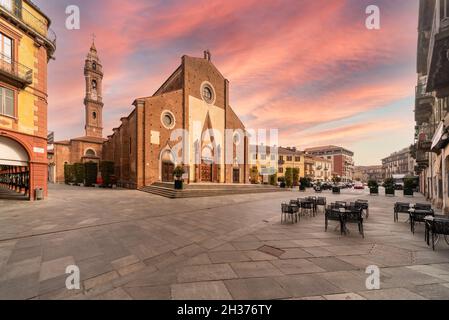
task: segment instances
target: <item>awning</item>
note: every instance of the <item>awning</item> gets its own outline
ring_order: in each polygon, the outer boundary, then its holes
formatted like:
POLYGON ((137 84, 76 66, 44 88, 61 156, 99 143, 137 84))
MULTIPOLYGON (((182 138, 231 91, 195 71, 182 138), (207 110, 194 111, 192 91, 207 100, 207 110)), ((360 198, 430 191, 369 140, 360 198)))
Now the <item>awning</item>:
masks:
POLYGON ((446 128, 443 121, 442 121, 438 127, 436 131, 432 140, 432 143, 431 150, 435 151, 436 150, 444 148, 447 144, 449 140, 449 137, 447 133, 446 128))
POLYGON ((24 148, 20 144, 13 140, 5 137, 0 136, 0 165, 9 166, 28 166, 29 160, 28 154, 24 148))

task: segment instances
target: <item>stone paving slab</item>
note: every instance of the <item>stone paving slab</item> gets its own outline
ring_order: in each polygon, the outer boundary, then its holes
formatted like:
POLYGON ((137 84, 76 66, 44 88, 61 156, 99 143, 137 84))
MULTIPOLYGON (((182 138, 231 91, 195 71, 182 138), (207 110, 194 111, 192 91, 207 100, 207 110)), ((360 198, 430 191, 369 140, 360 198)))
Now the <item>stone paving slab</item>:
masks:
POLYGON ((409 223, 393 223, 393 206, 395 201, 426 202, 419 194, 413 199, 398 196, 394 198, 372 197, 362 192, 345 190, 341 195, 323 194, 329 201, 367 199, 370 203, 370 218, 365 222, 366 236, 364 240, 355 230, 349 236, 342 236, 333 226, 325 233, 322 211, 317 217, 301 219, 300 224, 280 224, 280 203, 315 193, 286 193, 226 196, 200 199, 171 200, 130 190, 102 190, 63 186, 50 186, 50 197, 46 201, 30 203, 0 202, 0 299, 104 299, 108 300, 139 299, 301 299, 309 300, 408 299, 449 299, 449 247, 443 242, 439 243, 435 252, 425 245, 422 225, 418 227, 415 235, 411 235, 409 223), (81 290, 68 291, 65 287, 65 268, 73 263, 81 270, 81 290), (366 268, 373 265, 380 268, 381 290, 367 291, 366 286, 366 268))

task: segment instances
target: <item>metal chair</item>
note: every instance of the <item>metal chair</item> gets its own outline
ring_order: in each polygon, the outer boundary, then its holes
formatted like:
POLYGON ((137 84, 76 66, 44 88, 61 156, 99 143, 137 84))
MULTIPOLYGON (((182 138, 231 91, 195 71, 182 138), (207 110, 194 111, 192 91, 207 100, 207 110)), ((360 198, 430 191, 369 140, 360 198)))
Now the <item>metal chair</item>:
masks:
POLYGON ((399 213, 404 213, 408 215, 410 214, 409 209, 410 211, 411 205, 410 203, 396 202, 394 208, 394 222, 398 222, 399 220, 399 213))
POLYGON ((424 224, 426 221, 426 217, 433 216, 434 218, 435 214, 434 212, 431 208, 430 210, 424 209, 413 209, 415 210, 409 212, 410 217, 411 231, 414 235, 415 233, 415 226, 417 222, 419 223, 423 222, 424 224))
POLYGON ((324 197, 318 197, 317 200, 317 209, 318 207, 318 206, 322 206, 324 210, 327 204, 327 199, 324 197))
POLYGON ((346 235, 348 230, 346 225, 349 223, 353 223, 358 225, 359 233, 363 236, 361 237, 365 238, 364 232, 364 228, 363 224, 364 220, 363 215, 363 209, 361 208, 353 208, 342 216, 342 224, 344 232, 346 235))
POLYGON ((281 224, 288 221, 288 218, 291 218, 292 224, 296 222, 297 224, 298 220, 298 209, 286 203, 282 203, 281 208, 281 224))
POLYGON ((427 240, 428 245, 430 240, 429 233, 433 234, 432 235, 431 237, 432 241, 432 247, 433 251, 435 251, 435 247, 438 242, 439 241, 441 236, 444 236, 445 241, 449 246, 449 239, 448 241, 449 231, 449 219, 446 218, 442 219, 435 218, 434 220, 428 221, 426 222, 427 226, 426 230, 427 240))
POLYGON ((357 205, 363 209, 361 210, 364 210, 366 214, 366 219, 370 218, 369 217, 369 204, 368 200, 360 200, 360 199, 356 201, 356 205, 357 205))
POLYGON ((343 227, 342 215, 340 211, 338 210, 333 209, 329 208, 326 208, 325 211, 325 232, 327 232, 329 224, 329 221, 338 221, 340 224, 340 228, 341 234, 342 236, 344 231, 343 229, 344 225, 343 227))
POLYGON ((314 216, 314 207, 313 202, 309 201, 303 201, 305 202, 301 202, 301 210, 303 215, 307 215, 306 214, 310 216, 314 216))

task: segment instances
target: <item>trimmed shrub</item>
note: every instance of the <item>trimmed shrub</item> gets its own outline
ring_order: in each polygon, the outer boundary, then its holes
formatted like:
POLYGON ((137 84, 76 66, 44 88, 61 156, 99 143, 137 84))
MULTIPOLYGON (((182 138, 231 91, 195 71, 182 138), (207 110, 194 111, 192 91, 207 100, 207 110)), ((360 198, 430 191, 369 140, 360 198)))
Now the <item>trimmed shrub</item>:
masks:
POLYGON ((384 185, 386 195, 395 195, 395 183, 394 179, 390 178, 386 179, 385 178, 384 185))
POLYGON ((369 188, 370 190, 370 194, 373 195, 378 195, 379 193, 379 186, 377 181, 375 180, 370 180, 368 183, 369 188))
POLYGON ((102 161, 100 164, 100 170, 103 181, 103 185, 109 187, 110 185, 111 187, 114 182, 114 162, 108 161, 102 161))
POLYGON ((83 163, 78 163, 74 164, 75 179, 75 183, 79 185, 80 184, 84 184, 85 182, 85 168, 83 163))
POLYGON ((91 187, 96 184, 98 172, 98 166, 96 163, 92 162, 89 162, 85 164, 85 177, 86 183, 84 184, 88 187, 91 187))
POLYGON ((414 194, 414 190, 416 186, 415 180, 412 178, 405 178, 404 181, 404 195, 407 196, 413 196, 414 194))
POLYGON ((74 166, 69 164, 65 164, 64 167, 64 176, 65 184, 74 183, 75 181, 74 166))

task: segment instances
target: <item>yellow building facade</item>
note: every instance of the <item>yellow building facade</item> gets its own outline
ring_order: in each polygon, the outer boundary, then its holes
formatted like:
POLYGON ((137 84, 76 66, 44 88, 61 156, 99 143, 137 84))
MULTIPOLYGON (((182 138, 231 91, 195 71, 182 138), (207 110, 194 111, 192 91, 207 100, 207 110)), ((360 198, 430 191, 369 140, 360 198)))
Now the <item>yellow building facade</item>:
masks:
POLYGON ((0 5, 0 182, 33 199, 35 196, 33 190, 38 188, 47 193, 47 173, 48 167, 47 152, 47 65, 56 50, 56 36, 49 28, 51 21, 35 4, 28 0, 1 0, 0 5))

